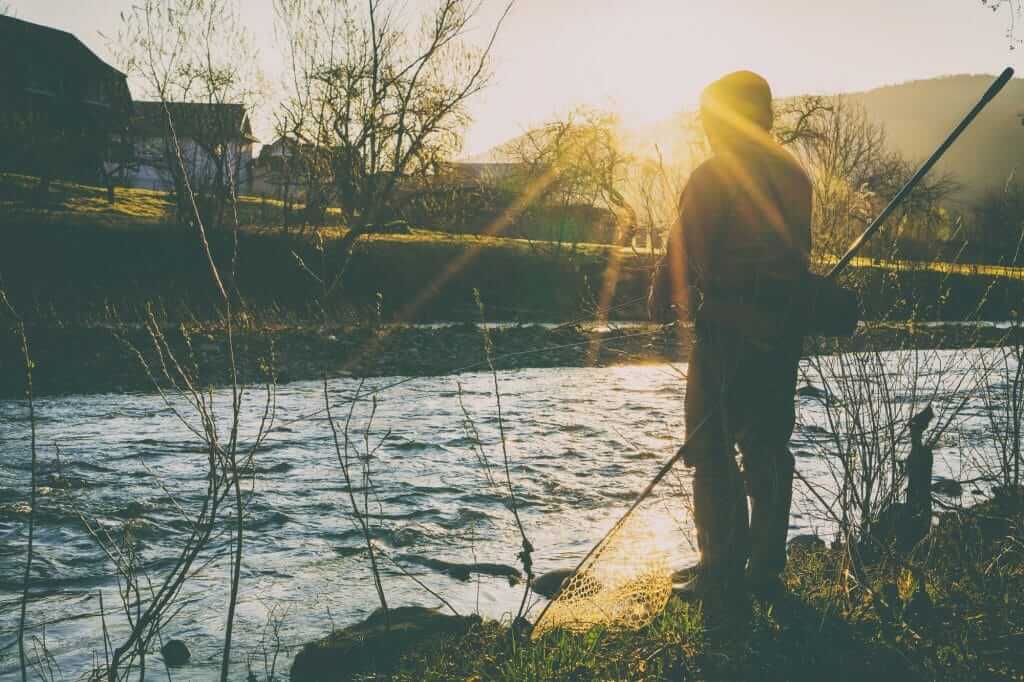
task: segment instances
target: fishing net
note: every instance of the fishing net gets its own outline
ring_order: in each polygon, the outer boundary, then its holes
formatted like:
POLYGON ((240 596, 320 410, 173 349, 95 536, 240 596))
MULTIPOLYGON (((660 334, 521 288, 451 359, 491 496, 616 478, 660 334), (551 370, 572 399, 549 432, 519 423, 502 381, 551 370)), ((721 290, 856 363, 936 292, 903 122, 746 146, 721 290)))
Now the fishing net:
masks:
POLYGON ((662 497, 628 512, 593 549, 538 618, 533 630, 534 639, 556 629, 582 632, 598 626, 614 630, 639 629, 649 624, 668 602, 673 590, 673 565, 680 561, 692 561, 696 555, 689 505, 675 493, 678 487, 665 485, 662 497))

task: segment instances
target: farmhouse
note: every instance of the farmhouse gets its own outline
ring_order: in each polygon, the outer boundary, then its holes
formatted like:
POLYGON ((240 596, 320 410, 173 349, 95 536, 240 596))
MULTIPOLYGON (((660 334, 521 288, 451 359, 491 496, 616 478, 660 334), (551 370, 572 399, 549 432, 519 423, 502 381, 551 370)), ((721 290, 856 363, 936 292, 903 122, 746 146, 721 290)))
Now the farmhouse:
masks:
POLYGON ((259 141, 254 136, 245 106, 235 103, 212 103, 168 102, 134 102, 131 123, 131 137, 134 147, 134 161, 125 182, 132 187, 171 191, 177 190, 178 150, 194 190, 202 191, 233 186, 236 193, 250 193, 253 171, 253 145, 259 141), (173 126, 174 136, 170 134, 169 120, 173 126))
POLYGON ((106 175, 115 161, 122 160, 127 150, 123 145, 129 122, 131 99, 125 75, 101 59, 71 33, 6 16, 0 16, 0 61, 4 66, 0 73, 0 146, 5 151, 0 157, 0 169, 38 175, 42 177, 57 176, 93 180, 106 175))
POLYGON ((288 137, 280 137, 273 142, 263 146, 253 167, 251 189, 252 195, 270 197, 287 202, 294 200, 305 200, 305 176, 308 171, 308 166, 316 156, 316 151, 312 145, 299 143, 288 137))

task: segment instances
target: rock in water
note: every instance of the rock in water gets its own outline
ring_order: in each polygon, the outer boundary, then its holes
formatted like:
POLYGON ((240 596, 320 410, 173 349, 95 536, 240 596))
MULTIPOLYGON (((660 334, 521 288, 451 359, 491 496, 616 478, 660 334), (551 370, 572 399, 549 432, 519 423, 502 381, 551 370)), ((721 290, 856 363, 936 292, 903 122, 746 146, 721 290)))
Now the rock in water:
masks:
POLYGON ((188 663, 191 657, 191 652, 185 643, 179 639, 171 639, 164 644, 161 650, 162 655, 166 664, 171 667, 183 666, 188 663))
POLYGON ((291 681, 296 682, 324 682, 350 679, 359 674, 385 674, 396 667, 403 655, 417 648, 428 646, 440 639, 462 635, 482 620, 477 616, 458 616, 443 614, 433 609, 416 606, 392 608, 387 614, 381 609, 376 610, 363 622, 338 631, 318 641, 306 643, 296 656, 291 669, 291 681))
POLYGON ((458 580, 468 581, 473 573, 506 578, 511 586, 518 584, 522 578, 521 574, 516 568, 502 564, 480 562, 463 564, 414 555, 401 555, 401 560, 443 572, 458 580))
POLYGON ((545 573, 534 580, 531 585, 531 590, 537 594, 546 598, 551 599, 556 595, 561 588, 564 581, 573 575, 575 569, 557 569, 545 573))

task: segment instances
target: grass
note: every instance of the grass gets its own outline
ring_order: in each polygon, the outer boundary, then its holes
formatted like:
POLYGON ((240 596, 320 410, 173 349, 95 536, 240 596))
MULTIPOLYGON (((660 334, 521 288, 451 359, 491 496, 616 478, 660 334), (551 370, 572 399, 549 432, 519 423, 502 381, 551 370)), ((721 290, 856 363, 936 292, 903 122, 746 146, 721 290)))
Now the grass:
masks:
MULTIPOLYGON (((63 322, 104 318, 107 307, 136 311, 148 301, 157 301, 176 316, 203 315, 212 303, 207 270, 192 234, 168 221, 174 207, 164 192, 118 188, 114 204, 107 203, 106 189, 54 181, 47 209, 32 208, 30 199, 36 180, 24 176, 0 175, 0 212, 7 248, 0 255, 0 273, 21 310, 36 318, 45 317, 63 322)), ((479 288, 492 311, 505 318, 560 319, 576 315, 607 267, 610 249, 595 244, 556 253, 544 245, 496 236, 459 235, 429 230, 415 230, 410 234, 372 234, 361 239, 345 276, 342 297, 348 310, 369 310, 377 307, 377 293, 383 295, 385 314, 413 320, 477 317, 471 291, 479 288)), ((280 202, 240 196, 239 285, 254 309, 283 311, 285 317, 307 319, 320 286, 297 264, 296 254, 318 274, 326 268, 329 277, 336 273, 340 252, 333 247, 346 231, 336 224, 319 229, 326 251, 321 255, 311 232, 287 234, 265 222, 282 208, 280 202)), ((207 231, 215 258, 226 272, 235 243, 230 230, 207 231)), ((626 276, 621 291, 638 301, 646 281, 626 276)))
MULTIPOLYGON (((56 180, 51 185, 50 205, 45 208, 30 207, 25 200, 39 180, 33 177, 13 174, 0 174, 0 211, 7 215, 11 224, 21 223, 65 224, 70 222, 108 228, 143 228, 149 226, 166 226, 174 210, 173 200, 166 192, 146 189, 117 188, 114 203, 108 202, 106 188, 56 180)), ((851 262, 854 268, 879 268, 895 271, 929 271, 938 273, 1024 279, 1024 268, 995 265, 869 258, 860 257, 851 262)), ((485 235, 454 234, 440 230, 414 229, 410 235, 392 234, 366 235, 365 240, 372 242, 417 243, 429 242, 536 249, 528 240, 485 235)), ((252 230, 277 230, 266 225, 268 221, 277 223, 283 210, 283 202, 274 199, 244 195, 238 197, 239 216, 243 227, 252 230)), ((617 249, 629 260, 635 260, 634 250, 602 244, 577 244, 576 252, 585 255, 605 255, 617 249)), ((328 210, 329 223, 320 230, 329 239, 341 238, 345 232, 339 211, 333 207, 328 210)), ((835 256, 819 259, 823 269, 836 262, 835 256)), ((649 254, 641 250, 638 254, 645 261, 649 254)))
MULTIPOLYGON (((957 263, 938 261, 921 261, 856 257, 851 262, 851 267, 856 268, 879 268, 895 272, 922 271, 944 274, 952 274, 964 276, 978 276, 988 278, 1005 278, 1017 280, 1024 280, 1024 268, 980 263, 957 263)), ((820 259, 823 269, 837 262, 838 258, 833 257, 820 259)))
POLYGON ((791 594, 774 605, 756 603, 750 620, 729 630, 708 632, 699 606, 673 599, 651 625, 637 632, 592 631, 584 634, 552 633, 533 643, 515 638, 506 626, 486 621, 463 636, 435 641, 405 654, 391 670, 368 672, 365 679, 430 680, 868 680, 1011 680, 1024 678, 1024 553, 1020 499, 1005 499, 942 515, 939 525, 909 556, 898 559, 852 562, 850 552, 841 549, 805 550, 792 555, 785 579, 791 594))
MULTIPOLYGON (((46 206, 36 206, 30 199, 39 180, 35 177, 13 174, 0 174, 0 209, 10 220, 11 224, 75 224, 114 229, 142 229, 155 226, 168 226, 176 208, 172 196, 164 191, 116 187, 114 203, 109 202, 106 188, 59 180, 52 181, 46 206)), ((251 196, 240 196, 237 203, 241 222, 248 226, 259 224, 264 218, 261 214, 266 213, 271 218, 279 216, 283 210, 283 203, 277 200, 251 196)), ((336 221, 340 221, 340 213, 335 209, 329 209, 328 216, 336 221)))
MULTIPOLYGON (((117 187, 113 204, 109 202, 106 188, 56 180, 52 182, 48 204, 44 207, 33 206, 28 199, 39 180, 35 177, 13 174, 0 174, 0 210, 7 224, 28 226, 73 224, 112 229, 140 229, 171 226, 175 205, 172 197, 165 191, 117 187)), ((413 229, 411 234, 371 234, 364 237, 364 241, 406 244, 412 243, 471 244, 479 246, 503 246, 528 250, 532 248, 529 241, 488 235, 456 234, 438 230, 413 229)), ((284 205, 279 199, 240 195, 237 202, 241 227, 250 233, 277 232, 284 205)), ((318 230, 328 240, 339 239, 346 233, 339 210, 331 207, 328 211, 328 223, 318 230)), ((577 253, 594 255, 612 250, 610 246, 598 244, 579 244, 577 253)))
MULTIPOLYGON (((208 317, 213 301, 207 268, 192 233, 167 221, 173 207, 166 193, 118 188, 114 204, 107 203, 105 188, 54 181, 47 209, 33 208, 30 199, 37 180, 24 176, 0 175, 0 208, 6 248, 0 254, 0 274, 18 308, 32 319, 75 323, 105 320, 111 306, 130 321, 148 302, 155 301, 173 318, 208 317)), ((463 235, 418 228, 410 234, 373 234, 360 239, 334 299, 325 303, 339 322, 364 320, 381 310, 384 318, 408 321, 476 319, 472 290, 479 290, 493 320, 562 321, 591 315, 609 277, 615 277, 612 318, 635 319, 647 316, 644 307, 651 255, 606 245, 582 244, 573 248, 498 236, 463 235)), ((1024 296, 1024 275, 1020 270, 987 266, 860 259, 846 278, 860 291, 865 320, 1008 319, 1024 296)), ((346 231, 339 223, 319 229, 326 251, 321 253, 311 231, 285 233, 277 227, 283 206, 278 201, 241 196, 238 285, 251 309, 298 324, 313 320, 319 286, 297 262, 296 254, 315 272, 335 276, 340 269, 340 252, 334 246, 346 231)), ((229 272, 235 242, 230 229, 207 231, 215 259, 229 272)), ((336 210, 330 216, 341 223, 336 210)))

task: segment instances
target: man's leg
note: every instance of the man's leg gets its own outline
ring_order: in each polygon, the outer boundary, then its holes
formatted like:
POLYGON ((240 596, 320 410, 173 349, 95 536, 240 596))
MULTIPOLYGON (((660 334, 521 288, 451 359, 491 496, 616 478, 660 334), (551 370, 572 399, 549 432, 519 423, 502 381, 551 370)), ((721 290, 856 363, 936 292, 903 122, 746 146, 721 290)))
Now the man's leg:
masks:
POLYGON ((795 421, 794 395, 799 352, 792 349, 788 352, 760 358, 757 366, 762 369, 750 376, 744 387, 744 424, 739 439, 743 458, 745 483, 751 500, 750 539, 751 544, 749 574, 752 585, 773 585, 784 570, 794 474, 794 459, 788 447, 795 421))
POLYGON ((683 461, 693 469, 693 512, 701 558, 700 571, 702 578, 725 584, 737 584, 742 578, 748 552, 748 511, 742 480, 734 454, 734 440, 730 433, 727 405, 722 404, 728 390, 726 372, 722 372, 723 360, 717 349, 698 342, 694 348, 690 359, 686 401, 686 417, 688 448, 683 461))
POLYGON ((749 573, 753 585, 773 582, 784 571, 786 562, 786 546, 791 508, 794 458, 787 448, 775 446, 766 451, 760 451, 758 446, 744 448, 744 464, 751 504, 750 536, 751 542, 749 573))

